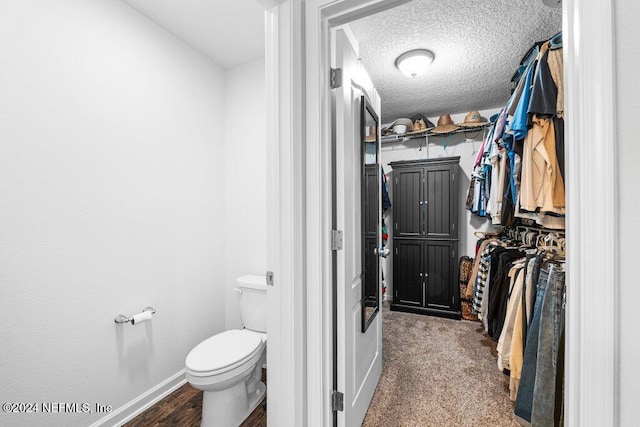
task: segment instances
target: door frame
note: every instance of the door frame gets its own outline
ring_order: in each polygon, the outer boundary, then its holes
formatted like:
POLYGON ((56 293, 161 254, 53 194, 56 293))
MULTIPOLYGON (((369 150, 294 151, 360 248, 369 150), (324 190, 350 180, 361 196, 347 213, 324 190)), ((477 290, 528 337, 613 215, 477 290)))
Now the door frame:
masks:
MULTIPOLYGON (((329 60, 329 28, 408 2, 404 0, 257 0, 266 7, 267 146, 268 154, 268 266, 275 274, 275 285, 270 291, 268 360, 270 397, 268 409, 268 423, 280 426, 330 426, 332 418, 330 396, 332 380, 331 317, 331 188, 329 60)), ((618 187, 616 179, 615 84, 613 0, 605 0, 587 5, 579 0, 563 0, 563 29, 565 48, 565 110, 571 118, 566 125, 568 274, 566 385, 566 422, 568 426, 591 425, 616 425, 619 418, 618 325, 618 230, 616 224, 618 201, 618 187), (598 251, 592 250, 591 242, 597 242, 598 251)))

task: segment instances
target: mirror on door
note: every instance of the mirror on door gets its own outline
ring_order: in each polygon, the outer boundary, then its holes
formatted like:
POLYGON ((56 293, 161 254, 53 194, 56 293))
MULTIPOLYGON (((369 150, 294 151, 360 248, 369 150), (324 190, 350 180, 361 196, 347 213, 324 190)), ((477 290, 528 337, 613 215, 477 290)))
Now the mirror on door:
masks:
POLYGON ((379 246, 379 237, 380 199, 379 195, 380 175, 378 137, 379 123, 377 115, 365 96, 361 96, 361 140, 362 170, 361 174, 362 250, 362 270, 363 274, 362 299, 362 332, 364 333, 372 322, 379 310, 380 291, 379 264, 378 250, 379 246))

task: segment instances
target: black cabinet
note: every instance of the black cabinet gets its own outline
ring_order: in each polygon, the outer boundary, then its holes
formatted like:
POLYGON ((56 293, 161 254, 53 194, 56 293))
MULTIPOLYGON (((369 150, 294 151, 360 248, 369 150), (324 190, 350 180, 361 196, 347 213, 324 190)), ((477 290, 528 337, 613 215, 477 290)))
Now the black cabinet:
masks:
POLYGON ((460 303, 456 277, 457 261, 457 222, 458 196, 455 176, 458 171, 459 157, 428 160, 399 162, 390 163, 393 169, 394 200, 393 213, 394 220, 393 257, 393 297, 392 310, 405 311, 460 319, 460 303))
POLYGON ((450 312, 459 312, 458 306, 459 302, 459 291, 455 274, 457 263, 457 242, 453 241, 429 241, 424 242, 425 252, 423 257, 426 286, 425 307, 436 310, 446 310, 450 312))
POLYGON ((395 162, 391 163, 394 175, 394 237, 408 237, 457 239, 457 193, 455 183, 455 174, 458 167, 458 158, 450 158, 421 161, 395 162))
POLYGON ((394 304, 399 304, 417 307, 424 307, 424 296, 423 263, 423 242, 416 240, 394 239, 394 254, 393 258, 394 284, 394 304))

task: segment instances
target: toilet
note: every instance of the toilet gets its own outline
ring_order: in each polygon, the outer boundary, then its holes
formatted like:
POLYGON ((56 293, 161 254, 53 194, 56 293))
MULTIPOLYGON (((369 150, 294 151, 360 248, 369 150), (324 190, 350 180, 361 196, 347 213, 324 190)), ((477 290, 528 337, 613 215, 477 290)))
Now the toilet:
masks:
POLYGON ((262 380, 262 368, 266 359, 266 315, 267 311, 266 282, 265 276, 247 275, 237 278, 237 287, 233 290, 238 293, 241 318, 244 328, 224 331, 205 340, 192 349, 186 359, 186 379, 194 387, 203 391, 202 418, 201 427, 237 427, 247 418, 263 399, 266 393, 266 387, 262 380))

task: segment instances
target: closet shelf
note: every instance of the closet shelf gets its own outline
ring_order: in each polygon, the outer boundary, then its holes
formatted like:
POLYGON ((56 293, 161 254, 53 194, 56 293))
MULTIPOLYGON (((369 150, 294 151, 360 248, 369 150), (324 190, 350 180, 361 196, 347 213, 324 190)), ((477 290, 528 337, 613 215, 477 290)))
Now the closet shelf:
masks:
POLYGON ((472 133, 481 132, 491 124, 488 121, 487 123, 479 126, 461 128, 455 131, 449 133, 443 134, 430 132, 428 131, 424 133, 418 134, 398 134, 383 136, 381 138, 381 143, 401 142, 405 140, 410 140, 424 138, 428 136, 432 136, 437 137, 437 136, 444 137, 454 134, 467 133, 472 133))

